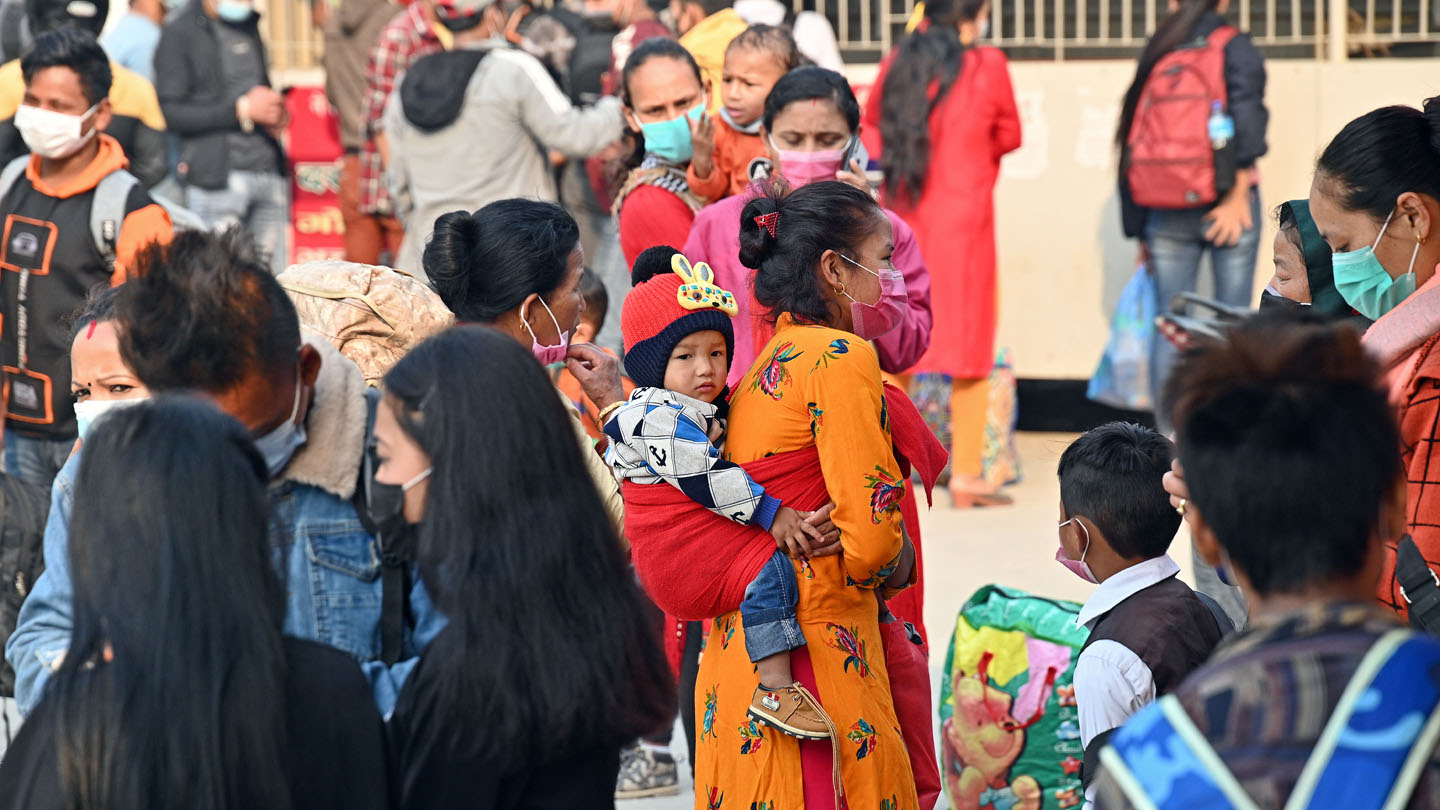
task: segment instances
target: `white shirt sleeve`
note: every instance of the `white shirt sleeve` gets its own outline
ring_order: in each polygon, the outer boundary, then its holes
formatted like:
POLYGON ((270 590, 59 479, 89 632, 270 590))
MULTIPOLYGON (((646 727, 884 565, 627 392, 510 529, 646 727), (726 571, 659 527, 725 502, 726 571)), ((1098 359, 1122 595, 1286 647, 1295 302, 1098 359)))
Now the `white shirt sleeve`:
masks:
POLYGON ((1079 717, 1082 744, 1087 747, 1095 736, 1121 725, 1134 713, 1155 700, 1155 690, 1152 672, 1131 650, 1113 640, 1098 640, 1086 649, 1077 662, 1073 680, 1079 717))
MULTIPOLYGON (((1094 738, 1100 734, 1123 725, 1134 713, 1156 699, 1153 675, 1146 664, 1128 648, 1112 640, 1103 639, 1090 644, 1077 661, 1073 677, 1082 743, 1087 749, 1094 738)), ((1086 803, 1084 810, 1092 810, 1095 788, 1093 784, 1085 795, 1086 803)))

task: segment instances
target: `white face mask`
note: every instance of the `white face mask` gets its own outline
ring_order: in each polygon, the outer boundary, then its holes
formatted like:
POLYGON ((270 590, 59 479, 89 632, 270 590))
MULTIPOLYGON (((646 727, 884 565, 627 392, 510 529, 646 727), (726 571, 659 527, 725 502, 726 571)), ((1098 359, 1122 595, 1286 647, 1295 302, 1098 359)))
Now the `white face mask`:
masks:
POLYGON ((121 400, 88 400, 74 403, 73 407, 77 422, 78 433, 82 441, 88 439, 93 428, 105 417, 116 411, 140 405, 148 401, 148 398, 134 398, 121 400))
POLYGON ((98 103, 79 116, 22 104, 16 111, 14 123, 31 152, 50 159, 63 159, 74 154, 97 134, 93 123, 87 131, 83 129, 84 120, 98 108, 98 103))

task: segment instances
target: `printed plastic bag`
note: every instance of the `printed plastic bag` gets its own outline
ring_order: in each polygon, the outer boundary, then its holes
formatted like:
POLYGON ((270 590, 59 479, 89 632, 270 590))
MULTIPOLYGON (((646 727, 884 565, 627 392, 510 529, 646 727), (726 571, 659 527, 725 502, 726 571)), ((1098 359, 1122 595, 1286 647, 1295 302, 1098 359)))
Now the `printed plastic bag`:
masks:
POLYGON ((1151 410, 1153 406, 1150 377, 1151 357, 1156 336, 1157 292, 1155 280, 1143 263, 1122 291, 1112 322, 1111 334, 1099 365, 1088 386, 1087 398, 1105 405, 1132 410, 1151 410))
POLYGON ((1081 606, 1076 603, 1037 597, 1018 590, 989 585, 978 590, 961 609, 946 659, 940 702, 942 779, 952 810, 1039 810, 1079 808, 1083 801, 1080 772, 1083 756, 1072 677, 1074 664, 1089 632, 1074 625, 1081 606))

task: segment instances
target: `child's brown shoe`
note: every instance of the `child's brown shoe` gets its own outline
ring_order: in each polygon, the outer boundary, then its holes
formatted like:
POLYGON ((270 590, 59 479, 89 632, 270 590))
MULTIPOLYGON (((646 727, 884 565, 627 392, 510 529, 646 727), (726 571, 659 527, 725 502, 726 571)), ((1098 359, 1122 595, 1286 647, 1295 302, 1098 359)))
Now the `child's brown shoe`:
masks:
POLYGON ((803 739, 816 740, 831 739, 833 724, 824 710, 809 692, 799 682, 777 690, 771 690, 762 685, 757 687, 748 710, 749 716, 784 733, 803 739))

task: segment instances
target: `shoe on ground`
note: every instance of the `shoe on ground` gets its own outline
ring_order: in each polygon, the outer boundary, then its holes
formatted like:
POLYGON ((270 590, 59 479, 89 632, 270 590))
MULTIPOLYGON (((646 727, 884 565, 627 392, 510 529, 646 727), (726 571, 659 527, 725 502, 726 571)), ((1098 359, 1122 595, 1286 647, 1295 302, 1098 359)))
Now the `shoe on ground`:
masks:
POLYGON ((828 717, 821 706, 807 693, 798 688, 798 683, 778 690, 771 690, 762 685, 757 687, 748 712, 749 716, 786 734, 808 740, 823 740, 831 737, 828 717))
POLYGON ((625 749, 622 753, 615 794, 617 800, 677 795, 679 791, 677 765, 672 756, 667 753, 657 752, 636 744, 625 749))

